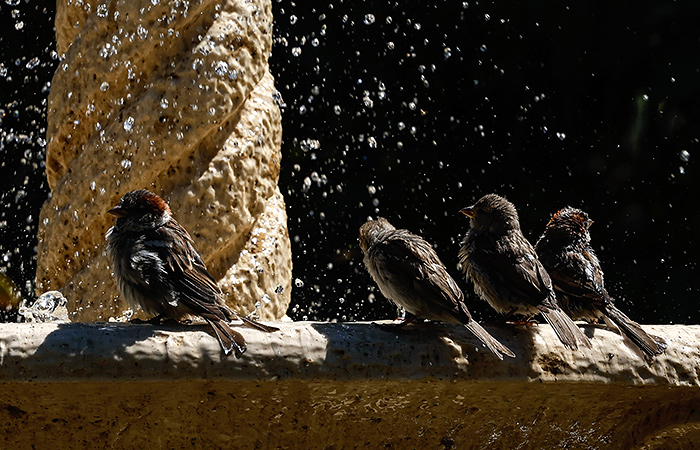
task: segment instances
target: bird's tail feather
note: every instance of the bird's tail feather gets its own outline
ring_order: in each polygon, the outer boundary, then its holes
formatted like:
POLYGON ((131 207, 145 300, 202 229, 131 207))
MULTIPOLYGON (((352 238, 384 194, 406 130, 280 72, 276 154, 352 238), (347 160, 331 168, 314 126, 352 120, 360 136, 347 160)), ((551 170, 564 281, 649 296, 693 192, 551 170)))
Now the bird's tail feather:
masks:
POLYGON ((515 354, 509 349, 494 338, 480 325, 475 321, 473 320, 466 324, 465 323, 466 328, 471 332, 491 351, 500 359, 502 360, 504 355, 511 357, 515 357, 515 354))
POLYGON ((279 331, 279 328, 263 324, 252 319, 248 318, 236 313, 239 319, 246 325, 251 328, 256 329, 260 331, 267 332, 272 332, 279 331))
POLYGON ((542 311, 542 314, 546 320, 552 327, 555 333, 565 347, 575 350, 578 349, 577 341, 589 348, 593 347, 589 339, 561 309, 549 309, 546 311, 542 311))
POLYGON ((659 337, 650 335, 644 331, 638 323, 630 319, 621 311, 613 305, 608 305, 605 310, 606 318, 609 318, 621 331, 626 336, 638 347, 639 347, 649 359, 661 353, 666 349, 667 345, 663 339, 659 337))
POLYGON ((239 333, 231 329, 231 327, 224 321, 212 314, 213 315, 205 314, 207 315, 202 315, 205 320, 212 328, 222 349, 227 356, 233 352, 234 352, 236 357, 240 357, 245 352, 247 348, 246 342, 243 336, 239 333))
POLYGON ((279 328, 263 324, 247 317, 241 314, 225 305, 217 305, 219 309, 215 313, 218 317, 227 319, 227 321, 240 320, 247 326, 254 329, 265 332, 272 332, 279 331, 279 328))

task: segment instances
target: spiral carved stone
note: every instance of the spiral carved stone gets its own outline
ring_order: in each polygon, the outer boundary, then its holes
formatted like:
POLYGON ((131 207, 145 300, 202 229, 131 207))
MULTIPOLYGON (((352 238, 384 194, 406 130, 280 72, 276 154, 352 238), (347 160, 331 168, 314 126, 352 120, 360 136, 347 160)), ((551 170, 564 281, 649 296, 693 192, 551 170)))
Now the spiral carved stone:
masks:
POLYGON ((190 233, 210 272, 219 280, 228 303, 245 314, 259 305, 261 319, 270 320, 284 316, 291 297, 291 252, 284 201, 278 187, 281 155, 281 115, 275 100, 276 92, 268 64, 272 41, 272 16, 270 0, 118 1, 61 0, 56 17, 57 50, 64 58, 53 78, 49 102, 46 173, 53 193, 42 208, 38 250, 37 291, 61 290, 68 299, 73 321, 103 320, 121 313, 127 306, 119 298, 105 251, 104 235, 115 219, 106 212, 127 191, 147 187, 170 203, 174 216, 190 233))

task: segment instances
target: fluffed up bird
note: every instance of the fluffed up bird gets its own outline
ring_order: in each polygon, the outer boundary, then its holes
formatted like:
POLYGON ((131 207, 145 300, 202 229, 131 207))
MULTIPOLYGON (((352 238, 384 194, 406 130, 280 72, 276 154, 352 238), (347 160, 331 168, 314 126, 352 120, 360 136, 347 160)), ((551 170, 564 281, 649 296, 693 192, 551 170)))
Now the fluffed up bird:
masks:
POLYGON ((577 349, 579 343, 591 348, 591 342, 558 305, 550 277, 539 260, 534 248, 521 232, 518 214, 514 205, 504 198, 494 194, 487 194, 480 199, 472 206, 464 208, 460 211, 470 218, 471 226, 461 244, 459 258, 463 270, 474 285, 475 292, 485 300, 498 312, 509 316, 516 314, 529 318, 540 313, 552 327, 560 341, 568 348, 577 349))
POLYGON ((228 322, 239 319, 252 328, 267 332, 277 331, 277 328, 262 324, 241 315, 231 309, 224 303, 221 290, 206 268, 204 263, 194 247, 190 235, 173 217, 168 204, 159 196, 147 190, 135 190, 124 195, 118 205, 107 211, 118 218, 114 226, 107 231, 108 251, 112 260, 115 276, 121 295, 133 309, 140 307, 148 314, 156 315, 156 319, 169 319, 180 320, 188 316, 200 316, 210 325, 226 355, 232 352, 238 357, 247 350, 244 337, 229 326, 228 322))
POLYGON ((368 271, 379 287, 382 294, 407 312, 406 324, 421 318, 462 324, 471 332, 492 352, 501 360, 504 354, 514 358, 513 352, 495 339, 473 319, 464 302, 464 293, 449 274, 433 249, 423 238, 403 229, 397 229, 384 219, 381 218, 367 222, 361 226, 359 236, 360 246, 364 254, 364 263, 368 271))
POLYGON ((647 334, 638 323, 630 319, 614 305, 614 302, 604 287, 604 278, 600 263, 590 243, 591 239, 589 229, 593 222, 583 210, 567 207, 556 212, 551 218, 536 245, 536 249, 543 264, 551 276, 560 306, 574 319, 582 319, 595 322, 601 317, 621 330, 649 359, 665 351, 666 345, 661 338, 647 334))

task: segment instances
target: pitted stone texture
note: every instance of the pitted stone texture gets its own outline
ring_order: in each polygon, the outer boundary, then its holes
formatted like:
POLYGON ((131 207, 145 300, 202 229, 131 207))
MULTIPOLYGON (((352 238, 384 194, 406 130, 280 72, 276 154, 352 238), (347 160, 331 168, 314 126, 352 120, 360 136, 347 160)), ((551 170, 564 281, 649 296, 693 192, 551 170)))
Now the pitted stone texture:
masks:
POLYGON ((657 325, 644 327, 648 332, 666 339, 669 348, 648 364, 617 332, 594 325, 583 325, 584 332, 592 338, 592 349, 568 350, 560 343, 549 325, 485 327, 491 334, 515 353, 516 357, 499 360, 461 325, 427 323, 406 327, 399 331, 386 330, 373 323, 350 323, 274 322, 281 330, 270 334, 237 325, 248 342, 248 351, 239 359, 224 356, 216 339, 206 325, 143 325, 108 323, 84 324, 0 324, 0 380, 71 381, 87 378, 117 380, 134 377, 144 380, 168 378, 189 379, 224 377, 237 380, 281 379, 312 380, 402 380, 415 379, 462 380, 497 382, 501 381, 640 385, 700 388, 700 326, 657 325))
POLYGON ((274 99, 276 92, 267 62, 271 50, 272 14, 269 0, 242 0, 178 2, 67 0, 59 2, 56 22, 58 51, 66 55, 54 77, 49 98, 47 176, 53 193, 42 209, 39 236, 37 282, 39 292, 59 288, 68 299, 73 321, 103 320, 121 313, 127 306, 119 300, 104 249, 104 234, 115 220, 105 212, 129 189, 149 188, 169 201, 176 219, 190 232, 203 259, 217 279, 226 278, 222 286, 228 303, 247 314, 259 301, 261 317, 268 319, 283 317, 291 297, 291 254, 284 203, 278 187, 281 153, 281 115, 274 99))
POLYGON ((393 333, 367 323, 280 323, 275 334, 238 327, 248 341, 248 351, 239 359, 224 357, 215 338, 202 326, 161 326, 118 324, 0 324, 0 420, 5 425, 3 438, 8 448, 24 448, 33 443, 84 446, 84 442, 104 442, 106 447, 171 448, 466 448, 639 449, 698 448, 700 436, 700 326, 644 326, 647 331, 664 338, 669 345, 666 352, 647 365, 616 333, 591 324, 583 327, 594 347, 580 351, 565 350, 548 325, 487 327, 488 331, 518 355, 500 361, 459 325, 425 324, 393 333))

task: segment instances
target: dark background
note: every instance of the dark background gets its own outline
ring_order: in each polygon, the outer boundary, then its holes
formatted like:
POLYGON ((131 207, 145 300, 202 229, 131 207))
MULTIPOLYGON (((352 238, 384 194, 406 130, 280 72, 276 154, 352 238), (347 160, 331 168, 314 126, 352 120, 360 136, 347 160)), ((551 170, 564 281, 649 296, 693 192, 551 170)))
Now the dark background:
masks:
MULTIPOLYGON (((588 5, 581 2, 435 2, 403 1, 399 3, 350 1, 323 5, 273 0, 275 42, 270 66, 283 100, 284 153, 280 185, 287 202, 296 286, 290 316, 297 320, 367 320, 394 317, 395 309, 382 296, 362 267, 356 232, 368 216, 385 216, 395 225, 420 234, 433 243, 448 268, 470 295, 473 291, 456 270, 458 244, 469 223, 457 210, 491 191, 507 196, 519 208, 524 234, 534 242, 552 213, 567 204, 585 209, 594 220, 593 242, 603 263, 609 291, 633 318, 650 323, 700 323, 700 279, 697 268, 699 222, 697 161, 700 157, 700 30, 700 3, 694 1, 588 5)), ((31 291, 39 207, 48 194, 43 172, 46 88, 58 61, 52 54, 54 2, 2 3, 2 17, 0 87, 2 98, 0 266, 28 295, 31 291), (36 56, 41 61, 34 68, 30 62, 36 56)), ((485 303, 474 300, 471 308, 478 318, 494 317, 485 303)))

